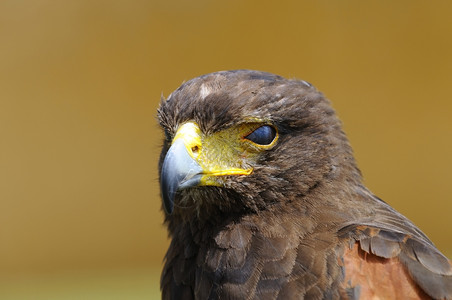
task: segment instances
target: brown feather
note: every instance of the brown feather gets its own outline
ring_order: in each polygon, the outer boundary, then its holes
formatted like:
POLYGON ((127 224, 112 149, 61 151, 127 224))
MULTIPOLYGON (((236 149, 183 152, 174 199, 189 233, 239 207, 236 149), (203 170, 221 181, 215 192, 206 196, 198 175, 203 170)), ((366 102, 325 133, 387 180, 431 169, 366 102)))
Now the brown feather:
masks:
POLYGON ((354 288, 359 290, 359 299, 432 299, 427 294, 423 292, 410 276, 398 258, 386 258, 380 257, 362 250, 358 243, 355 243, 351 249, 347 247, 342 258, 345 271, 345 276, 344 283, 347 289, 354 288))

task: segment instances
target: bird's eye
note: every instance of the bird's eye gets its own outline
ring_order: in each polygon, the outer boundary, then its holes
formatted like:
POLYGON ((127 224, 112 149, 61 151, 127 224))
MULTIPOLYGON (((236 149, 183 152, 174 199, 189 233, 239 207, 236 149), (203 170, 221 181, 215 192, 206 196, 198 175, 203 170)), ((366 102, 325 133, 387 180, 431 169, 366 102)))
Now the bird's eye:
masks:
POLYGON ((255 143, 256 144, 264 146, 269 145, 273 142, 276 136, 276 130, 274 127, 267 125, 263 125, 252 132, 246 136, 245 135, 245 139, 247 139, 255 143))

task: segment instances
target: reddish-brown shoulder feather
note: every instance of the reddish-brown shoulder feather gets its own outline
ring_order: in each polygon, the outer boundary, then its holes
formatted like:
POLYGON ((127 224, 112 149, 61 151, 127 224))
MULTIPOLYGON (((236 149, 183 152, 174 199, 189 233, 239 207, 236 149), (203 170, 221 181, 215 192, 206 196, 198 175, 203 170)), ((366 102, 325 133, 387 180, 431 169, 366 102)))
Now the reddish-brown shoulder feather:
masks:
POLYGON ((344 228, 339 232, 342 237, 349 237, 349 245, 344 251, 340 264, 344 267, 345 275, 344 285, 356 298, 367 299, 452 299, 452 264, 427 240, 423 241, 422 237, 375 227, 360 225, 352 225, 344 228))
POLYGON ((398 258, 383 258, 367 252, 361 249, 358 242, 351 247, 345 250, 342 262, 345 272, 345 289, 354 291, 355 295, 362 299, 431 299, 414 281, 398 258))

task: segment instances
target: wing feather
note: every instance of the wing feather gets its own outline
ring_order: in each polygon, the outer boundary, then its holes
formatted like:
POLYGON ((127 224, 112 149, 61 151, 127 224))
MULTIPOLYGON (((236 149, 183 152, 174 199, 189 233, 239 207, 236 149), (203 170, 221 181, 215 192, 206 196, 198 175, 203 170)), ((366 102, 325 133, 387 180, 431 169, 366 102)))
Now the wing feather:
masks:
MULTIPOLYGON (((426 294, 435 299, 452 299, 452 267, 449 260, 436 249, 431 242, 427 242, 417 237, 404 233, 367 225, 350 225, 341 229, 339 233, 340 237, 346 237, 351 239, 359 245, 359 249, 370 255, 375 255, 379 263, 387 264, 388 268, 396 269, 402 267, 417 286, 421 288, 426 294)), ((405 285, 407 289, 415 290, 415 287, 409 287, 410 282, 409 280, 405 283, 398 283, 401 285, 405 285)), ((362 260, 368 259, 363 257, 362 260)), ((391 271, 388 272, 396 274, 391 271)))

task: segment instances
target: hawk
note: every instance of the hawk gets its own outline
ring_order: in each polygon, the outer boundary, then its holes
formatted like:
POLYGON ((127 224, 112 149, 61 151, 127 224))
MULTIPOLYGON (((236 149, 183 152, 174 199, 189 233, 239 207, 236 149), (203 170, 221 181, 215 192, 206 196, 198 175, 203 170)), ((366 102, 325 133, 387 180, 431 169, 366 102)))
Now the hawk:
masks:
POLYGON ((158 112, 158 121, 166 134, 159 162, 160 185, 166 224, 171 240, 161 278, 162 299, 445 299, 452 299, 452 267, 450 262, 414 224, 366 188, 352 153, 352 149, 329 102, 319 91, 306 81, 286 79, 269 73, 247 70, 214 72, 188 81, 161 102, 158 112))

